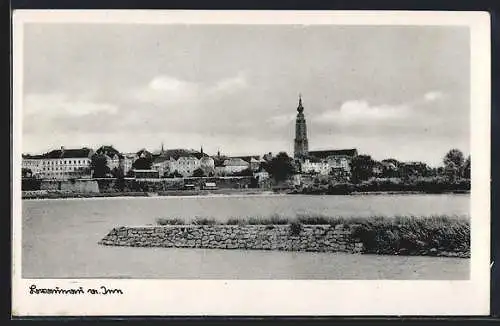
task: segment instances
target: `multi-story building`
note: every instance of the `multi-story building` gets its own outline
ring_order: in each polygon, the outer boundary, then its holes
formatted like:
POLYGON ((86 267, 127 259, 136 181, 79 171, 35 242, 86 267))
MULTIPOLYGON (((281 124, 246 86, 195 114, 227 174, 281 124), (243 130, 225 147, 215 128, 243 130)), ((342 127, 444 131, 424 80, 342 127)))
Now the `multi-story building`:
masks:
POLYGON ((123 169, 123 165, 122 161, 124 157, 121 153, 110 145, 108 146, 102 146, 98 149, 96 150, 96 154, 100 154, 105 156, 106 157, 107 165, 110 170, 111 171, 116 168, 116 169, 121 168, 123 169))
POLYGON ((234 158, 240 158, 249 164, 248 168, 249 167, 252 171, 257 171, 260 167, 261 164, 264 160, 259 156, 239 156, 234 158))
POLYGON ((176 172, 185 177, 192 176, 195 170, 201 168, 208 174, 213 171, 214 165, 214 160, 200 150, 200 152, 192 150, 180 149, 162 150, 154 156, 152 167, 155 170, 159 172, 160 177, 176 172))
POLYGON ((183 157, 179 157, 176 161, 171 161, 172 165, 170 169, 178 172, 184 176, 192 176, 194 171, 199 168, 200 168, 200 160, 197 158, 193 156, 181 156, 183 157))
POLYGON ((324 175, 326 175, 329 173, 330 169, 328 162, 319 160, 311 159, 305 159, 302 164, 301 167, 301 171, 305 173, 316 173, 324 175))
POLYGON ((38 178, 40 178, 41 167, 42 157, 41 155, 23 155, 22 158, 22 168, 24 169, 28 169, 33 177, 38 178))
POLYGON ((207 156, 203 156, 205 157, 200 158, 200 167, 204 172, 205 174, 209 176, 214 175, 215 171, 215 160, 211 157, 207 156))
POLYGON ((357 149, 344 149, 342 150, 331 150, 313 151, 309 151, 308 157, 301 164, 301 171, 305 173, 316 173, 324 175, 330 175, 334 174, 337 175, 340 171, 344 171, 348 176, 351 172, 351 164, 352 160, 357 154, 357 149))
POLYGON ((223 161, 224 162, 220 165, 215 167, 215 173, 218 175, 229 175, 241 172, 250 168, 250 163, 249 163, 242 159, 237 157, 232 157, 234 158, 229 158, 223 161))
POLYGON ((158 171, 160 178, 165 176, 174 171, 170 171, 171 162, 172 158, 162 157, 157 157, 153 160, 152 169, 158 171))
POLYGON ((135 160, 138 158, 136 153, 124 153, 123 156, 122 163, 121 161, 121 166, 123 170, 124 175, 127 175, 132 170, 132 166, 135 160))
POLYGON ((30 168, 35 178, 46 179, 65 180, 75 178, 90 177, 91 173, 90 171, 91 159, 93 152, 93 150, 89 148, 73 149, 66 149, 62 146, 60 150, 54 150, 41 155, 23 157, 23 167, 30 168))

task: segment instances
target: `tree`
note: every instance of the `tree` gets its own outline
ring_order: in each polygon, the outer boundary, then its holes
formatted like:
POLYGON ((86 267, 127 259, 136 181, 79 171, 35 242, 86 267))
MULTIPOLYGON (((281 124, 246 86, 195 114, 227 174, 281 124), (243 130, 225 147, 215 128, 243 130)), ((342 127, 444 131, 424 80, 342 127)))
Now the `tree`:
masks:
POLYGON ((22 178, 31 178, 33 175, 31 169, 27 168, 22 168, 22 178))
POLYGON ((267 162, 267 164, 263 164, 263 166, 266 170, 272 177, 276 182, 284 181, 295 173, 295 169, 293 165, 292 160, 285 152, 279 152, 276 156, 272 158, 270 162, 267 162))
POLYGON ((407 179, 418 177, 425 177, 429 175, 430 173, 430 168, 428 167, 426 163, 421 162, 417 162, 415 163, 411 163, 401 164, 400 169, 401 174, 403 178, 409 180, 407 179))
POLYGON ((253 171, 249 168, 246 169, 235 173, 233 174, 236 176, 253 176, 253 171))
POLYGON ((171 178, 179 178, 183 177, 182 173, 181 175, 176 169, 175 171, 169 174, 168 177, 171 178))
POLYGON ((112 176, 117 179, 124 178, 124 173, 122 168, 120 167, 114 167, 111 171, 112 176))
POLYGON ((460 150, 456 149, 451 149, 445 156, 443 160, 445 167, 452 164, 457 167, 462 167, 464 163, 464 156, 462 152, 460 150))
POLYGON ((123 169, 120 167, 114 167, 111 172, 111 173, 115 179, 116 177, 115 188, 119 191, 123 191, 125 188, 125 182, 123 169))
POLYGON ((382 176, 388 178, 393 178, 400 177, 400 172, 401 162, 395 159, 385 159, 380 162, 383 164, 383 169, 382 176))
POLYGON ((150 170, 152 165, 152 158, 148 157, 140 157, 132 164, 132 168, 134 169, 143 170, 150 170))
POLYGON ((464 164, 464 155, 460 150, 456 149, 452 149, 444 156, 443 160, 445 173, 447 177, 450 181, 455 181, 457 177, 459 177, 462 173, 463 168, 464 164))
POLYGON ((193 177, 204 177, 206 176, 204 170, 200 168, 198 168, 193 171, 193 177))
POLYGON ((467 179, 470 179, 470 175, 471 171, 470 172, 471 166, 471 161, 470 154, 465 161, 463 168, 463 177, 467 179))
POLYGON ((93 177, 96 178, 105 178, 110 172, 110 170, 107 164, 107 159, 105 155, 101 154, 94 154, 91 158, 91 169, 93 172, 93 177))
POLYGON ((359 183, 366 180, 370 179, 373 175, 373 169, 375 162, 369 155, 358 155, 352 159, 351 164, 352 181, 355 183, 359 183))

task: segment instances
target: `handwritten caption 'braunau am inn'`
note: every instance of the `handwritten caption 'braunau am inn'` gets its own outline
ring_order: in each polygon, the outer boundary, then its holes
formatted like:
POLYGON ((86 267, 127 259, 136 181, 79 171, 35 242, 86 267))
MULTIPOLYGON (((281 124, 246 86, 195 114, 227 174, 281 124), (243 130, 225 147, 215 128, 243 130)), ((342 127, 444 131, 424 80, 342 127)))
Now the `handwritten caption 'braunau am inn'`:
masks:
POLYGON ((85 288, 81 287, 71 288, 62 288, 58 287, 48 288, 40 288, 33 284, 29 288, 29 294, 34 295, 46 294, 65 295, 82 295, 86 294, 97 295, 120 295, 125 293, 120 289, 107 288, 106 286, 101 286, 97 288, 85 288))

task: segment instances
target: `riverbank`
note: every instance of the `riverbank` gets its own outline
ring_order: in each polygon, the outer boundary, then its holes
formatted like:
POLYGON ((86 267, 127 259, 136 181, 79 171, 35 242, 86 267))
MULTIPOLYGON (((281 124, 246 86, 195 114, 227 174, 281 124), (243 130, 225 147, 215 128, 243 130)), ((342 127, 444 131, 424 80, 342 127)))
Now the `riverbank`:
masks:
POLYGON ((293 190, 291 193, 298 194, 314 194, 325 195, 329 194, 338 195, 345 195, 355 193, 367 193, 374 194, 378 193, 387 194, 416 193, 421 194, 445 194, 449 193, 458 194, 465 194, 470 193, 470 180, 465 179, 454 182, 450 182, 440 178, 433 178, 429 179, 424 179, 405 182, 386 180, 371 180, 355 184, 349 183, 327 184, 329 183, 316 183, 303 186, 293 190))
POLYGON ((54 191, 50 192, 36 193, 32 192, 28 194, 24 193, 23 192, 22 199, 54 199, 87 198, 123 197, 150 197, 173 196, 202 196, 225 195, 248 195, 269 194, 273 194, 273 192, 265 189, 220 189, 216 190, 173 190, 154 192, 115 192, 93 193, 80 193, 58 192, 54 191))
POLYGON ((233 218, 223 222, 207 217, 198 217, 188 222, 179 218, 161 218, 157 220, 157 226, 121 227, 114 228, 98 243, 110 246, 155 247, 266 250, 328 252, 337 252, 367 254, 453 257, 462 258, 470 258, 470 224, 468 220, 454 216, 430 216, 426 217, 400 216, 391 218, 375 216, 371 217, 329 217, 308 215, 291 218, 276 215, 266 218, 233 218))
MULTIPOLYGON (((365 195, 435 195, 436 193, 417 191, 356 191, 342 194, 322 192, 311 193, 307 192, 285 191, 274 191, 266 189, 223 189, 219 190, 175 190, 156 192, 117 192, 95 193, 80 193, 50 192, 34 193, 36 192, 22 193, 22 199, 31 200, 56 199, 89 198, 125 197, 136 197, 189 196, 240 195, 293 195, 344 195, 348 196, 365 195)), ((449 192, 442 192, 436 194, 470 194, 470 191, 451 191, 449 192)))

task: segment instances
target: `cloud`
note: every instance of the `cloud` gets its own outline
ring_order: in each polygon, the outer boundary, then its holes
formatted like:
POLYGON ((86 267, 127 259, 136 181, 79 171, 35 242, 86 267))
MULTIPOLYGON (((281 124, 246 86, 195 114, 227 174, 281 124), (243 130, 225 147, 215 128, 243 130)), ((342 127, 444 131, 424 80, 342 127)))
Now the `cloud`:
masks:
POLYGON ((188 101, 196 97, 198 90, 198 84, 185 81, 169 76, 162 75, 154 78, 146 85, 137 89, 131 91, 132 99, 146 103, 163 104, 171 102, 175 102, 188 101))
POLYGON ((424 100, 428 102, 432 102, 440 99, 444 97, 444 93, 437 91, 433 91, 426 93, 424 96, 424 100))
POLYGON ((215 83, 215 85, 207 89, 207 94, 212 95, 230 94, 245 88, 248 86, 247 82, 246 77, 243 73, 239 73, 236 77, 231 78, 223 79, 215 83))
POLYGON ((145 86, 139 88, 132 91, 132 95, 133 99, 143 102, 157 105, 169 103, 181 103, 185 104, 190 103, 201 103, 209 99, 217 99, 224 96, 229 95, 246 88, 248 85, 246 77, 242 72, 236 76, 219 80, 211 84, 197 83, 187 81, 171 76, 162 75, 154 78, 145 86))
POLYGON ((113 104, 102 102, 94 102, 88 99, 83 99, 76 97, 72 97, 63 93, 51 93, 47 94, 28 94, 24 99, 23 109, 26 115, 40 115, 40 117, 55 116, 61 116, 80 117, 99 113, 116 114, 118 111, 118 107, 113 104))
POLYGON ((437 117, 431 118, 430 115, 435 115, 436 111, 431 109, 440 109, 443 105, 437 105, 438 101, 445 98, 445 93, 438 91, 430 91, 421 96, 416 99, 397 104, 385 104, 373 105, 365 100, 352 100, 344 102, 339 109, 335 109, 327 110, 318 115, 313 117, 313 122, 320 124, 335 124, 342 125, 346 127, 353 125, 372 125, 375 121, 379 127, 385 124, 392 125, 396 122, 402 126, 409 125, 415 125, 417 122, 429 124, 429 121, 435 121, 437 117))
POLYGON ((293 122, 295 118, 295 114, 289 114, 287 115, 280 115, 271 117, 266 120, 267 123, 274 127, 282 127, 290 125, 293 122))
POLYGON ((153 90, 158 91, 170 92, 175 93, 185 93, 190 91, 194 89, 196 85, 167 76, 159 76, 150 81, 148 87, 153 90))
POLYGON ((319 115, 313 117, 313 121, 319 124, 339 123, 354 124, 367 121, 383 121, 401 119, 409 115, 410 106, 404 104, 400 105, 386 105, 386 104, 374 106, 370 105, 367 101, 361 100, 351 100, 343 103, 339 110, 329 110, 325 111, 319 115))

